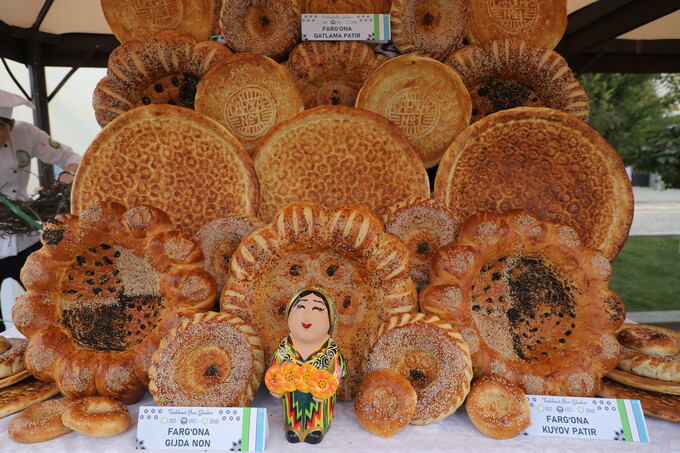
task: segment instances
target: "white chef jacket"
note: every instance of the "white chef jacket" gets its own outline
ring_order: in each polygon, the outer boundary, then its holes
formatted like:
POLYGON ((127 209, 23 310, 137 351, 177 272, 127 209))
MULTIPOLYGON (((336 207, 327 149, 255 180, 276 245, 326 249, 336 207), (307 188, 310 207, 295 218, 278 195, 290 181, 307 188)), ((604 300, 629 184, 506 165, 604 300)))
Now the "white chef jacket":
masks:
MULTIPOLYGON (((56 165, 63 168, 80 162, 81 157, 69 147, 58 143, 49 137, 47 133, 29 123, 17 120, 6 144, 0 148, 0 191, 11 199, 29 199, 27 189, 31 166, 31 159, 35 157, 46 163, 56 165)), ((39 241, 39 233, 34 234, 26 235, 12 235, 0 238, 0 259, 15 255, 39 241)))

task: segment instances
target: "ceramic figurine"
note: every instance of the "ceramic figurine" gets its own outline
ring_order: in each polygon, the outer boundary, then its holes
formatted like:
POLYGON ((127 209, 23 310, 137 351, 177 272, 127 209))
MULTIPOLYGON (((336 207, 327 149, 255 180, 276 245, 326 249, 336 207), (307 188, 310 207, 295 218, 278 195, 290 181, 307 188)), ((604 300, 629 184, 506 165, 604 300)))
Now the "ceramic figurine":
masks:
POLYGON ((311 286, 297 291, 287 304, 285 312, 290 334, 282 341, 272 357, 272 364, 265 377, 266 386, 275 397, 282 398, 284 413, 284 426, 287 440, 292 443, 303 441, 312 444, 319 443, 328 431, 332 420, 337 389, 346 375, 346 364, 336 344, 330 335, 336 323, 337 315, 333 301, 324 289, 311 286))

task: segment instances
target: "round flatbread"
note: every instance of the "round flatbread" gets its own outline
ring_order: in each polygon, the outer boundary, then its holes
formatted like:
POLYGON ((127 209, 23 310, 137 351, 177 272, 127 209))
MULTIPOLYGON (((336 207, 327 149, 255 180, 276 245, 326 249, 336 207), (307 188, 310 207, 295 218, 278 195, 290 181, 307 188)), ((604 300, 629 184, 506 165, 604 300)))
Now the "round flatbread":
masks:
POLYGON ((616 367, 619 355, 619 346, 614 333, 624 320, 624 307, 617 295, 608 288, 611 271, 611 264, 599 251, 584 247, 572 228, 539 219, 523 211, 513 211, 505 214, 481 213, 472 216, 461 228, 457 241, 441 248, 435 253, 431 263, 431 284, 420 292, 420 307, 423 312, 434 314, 449 322, 460 332, 470 348, 475 376, 490 374, 500 375, 529 394, 594 397, 600 389, 602 377, 616 367))
POLYGON ((474 213, 488 211, 500 213, 522 208, 546 220, 550 220, 573 228, 585 246, 601 250, 608 259, 613 260, 625 243, 632 222, 633 210, 633 196, 631 184, 620 156, 603 137, 583 122, 573 116, 560 111, 546 108, 521 107, 499 112, 478 121, 463 131, 453 142, 443 157, 438 170, 434 186, 434 198, 454 212, 461 223, 474 213))
POLYGON ((532 45, 553 49, 561 39, 566 29, 567 23, 567 0, 477 0, 468 2, 469 23, 467 30, 467 38, 470 43, 480 45, 493 39, 514 38, 521 39, 532 45))
POLYGON ((204 41, 210 37, 213 19, 214 0, 101 0, 101 6, 105 17, 112 31, 118 40, 123 43, 133 40, 144 40, 157 31, 169 29, 179 30, 189 33, 198 41, 204 41))
POLYGON ((659 393, 676 395, 680 395, 680 383, 678 383, 645 377, 630 373, 617 368, 606 375, 608 379, 633 388, 659 393))
POLYGON ((346 206, 328 210, 307 202, 288 205, 278 213, 270 224, 255 231, 242 241, 231 261, 232 274, 224 287, 221 297, 221 311, 234 314, 252 326, 262 342, 266 358, 270 356, 289 332, 284 312, 290 297, 303 287, 313 285, 324 288, 333 300, 338 313, 337 326, 332 335, 347 363, 347 376, 339 391, 340 398, 348 401, 360 382, 360 362, 368 338, 380 324, 394 314, 412 312, 416 309, 416 289, 410 277, 410 260, 407 247, 394 236, 384 232, 380 220, 368 210, 357 206, 346 206))
POLYGON ((34 377, 31 377, 20 382, 2 389, 0 389, 0 418, 16 413, 36 403, 47 399, 59 393, 59 390, 54 382, 44 382, 39 380, 34 377))
POLYGON ((668 420, 673 422, 680 423, 680 396, 657 393, 629 387, 607 379, 603 379, 603 389, 600 391, 599 396, 610 398, 639 400, 644 414, 653 417, 668 420))
POLYGON ((429 186, 427 173, 419 156, 403 132, 382 116, 360 109, 342 106, 322 106, 302 112, 275 126, 258 144, 253 160, 260 184, 261 202, 259 217, 266 221, 272 218, 278 210, 290 203, 305 201, 316 203, 325 208, 346 204, 358 204, 366 207, 381 215, 384 210, 397 202, 413 196, 429 197, 429 186))
POLYGON ((304 110, 303 102, 294 82, 282 66, 264 55, 247 53, 240 53, 220 61, 206 74, 198 85, 195 102, 195 109, 218 122, 237 138, 250 155, 258 140, 276 124, 304 110))
POLYGON ((150 105, 135 109, 116 119, 98 134, 86 151, 80 164, 73 185, 71 203, 72 213, 79 214, 87 203, 98 200, 113 201, 129 206, 145 204, 162 209, 169 215, 176 228, 191 235, 211 220, 230 214, 256 216, 259 194, 257 180, 251 160, 238 141, 217 122, 191 110, 169 105, 150 105))
POLYGON ((469 93, 458 74, 450 67, 431 58, 418 55, 403 55, 387 61, 372 73, 359 92, 356 101, 356 107, 378 113, 396 124, 407 136, 416 148, 426 168, 431 168, 438 163, 446 150, 456 136, 469 125, 472 105, 469 93))
POLYGON ((364 43, 356 41, 341 41, 337 42, 321 41, 304 41, 295 47, 291 52, 287 61, 283 65, 295 82, 302 96, 307 109, 323 105, 339 105, 354 106, 357 94, 370 74, 389 58, 385 55, 374 53, 372 48, 364 43))

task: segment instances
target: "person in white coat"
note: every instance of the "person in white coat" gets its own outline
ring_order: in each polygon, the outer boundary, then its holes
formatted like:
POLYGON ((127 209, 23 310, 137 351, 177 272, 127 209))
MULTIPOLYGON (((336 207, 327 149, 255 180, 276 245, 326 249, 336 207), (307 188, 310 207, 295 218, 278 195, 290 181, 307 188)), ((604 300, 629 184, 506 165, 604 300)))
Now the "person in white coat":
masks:
MULTIPOLYGON (((65 170, 60 176, 61 182, 70 183, 81 158, 69 147, 53 140, 49 135, 32 124, 12 119, 13 108, 25 104, 33 109, 33 104, 24 98, 14 94, 0 90, 0 191, 9 199, 29 199, 27 188, 30 174, 31 159, 36 158, 46 163, 56 165, 65 170)), ((38 231, 34 234, 20 235, 0 234, 0 284, 7 278, 12 278, 21 283, 19 277, 20 271, 27 257, 41 246, 38 231)), ((5 330, 4 324, 0 321, 0 332, 5 330)))

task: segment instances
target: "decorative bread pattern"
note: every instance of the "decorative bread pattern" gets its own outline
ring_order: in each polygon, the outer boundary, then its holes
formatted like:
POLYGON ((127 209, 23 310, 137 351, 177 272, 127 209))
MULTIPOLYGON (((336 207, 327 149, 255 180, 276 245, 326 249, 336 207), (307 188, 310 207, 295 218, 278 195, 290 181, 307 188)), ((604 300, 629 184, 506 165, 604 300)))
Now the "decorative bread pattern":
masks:
POLYGON ((621 356, 617 368, 639 376, 680 384, 680 332, 658 326, 635 324, 624 324, 617 333, 618 340, 621 345, 621 356))
POLYGON ((162 339, 158 349, 153 355, 153 363, 149 370, 149 389, 158 405, 181 406, 225 407, 246 407, 250 405, 260 384, 264 370, 264 357, 259 338, 255 335, 253 329, 237 317, 226 313, 207 312, 194 315, 193 319, 185 319, 180 325, 173 329, 162 339))
POLYGON ((0 390, 0 418, 2 418, 20 411, 36 403, 47 399, 59 393, 56 385, 52 382, 45 382, 38 380, 33 376, 18 383, 0 390))
POLYGON ((609 398, 640 400, 643 412, 647 416, 668 420, 673 422, 680 423, 680 396, 662 394, 633 388, 617 383, 607 379, 603 379, 604 385, 598 396, 609 398))
POLYGON ((362 366, 367 373, 385 368, 395 370, 408 380, 417 393, 417 401, 416 408, 410 423, 416 425, 430 424, 441 420, 454 412, 463 402, 470 389, 470 384, 473 375, 469 349, 460 334, 447 323, 435 316, 415 313, 394 316, 379 327, 376 333, 370 338, 365 355, 366 359, 362 366))
POLYGON ((72 190, 71 210, 79 215, 86 203, 97 200, 118 202, 128 206, 145 204, 161 208, 169 215, 177 229, 192 235, 206 223, 229 214, 256 216, 259 199, 258 181, 250 158, 236 139, 217 122, 191 110, 169 105, 150 105, 135 109, 118 118, 99 133, 87 149, 79 166, 72 190))
POLYGON ((513 211, 505 214, 479 213, 471 217, 462 227, 456 242, 440 248, 432 259, 431 284, 420 292, 420 307, 423 312, 434 314, 449 322, 460 332, 470 348, 475 375, 496 374, 521 387, 527 394, 581 396, 595 396, 600 389, 602 377, 616 367, 619 355, 619 346, 613 333, 624 321, 624 307, 616 294, 608 289, 612 265, 599 251, 583 246, 576 232, 569 227, 541 220, 523 211, 513 211))
POLYGON ((467 0, 393 0, 390 10, 390 19, 392 42, 402 54, 417 53, 437 59, 442 60, 460 45, 465 35, 468 23, 467 0))
POLYGON ((456 72, 448 66, 433 59, 418 55, 403 55, 387 61, 372 73, 359 92, 356 101, 356 107, 375 112, 395 123, 407 136, 416 148, 426 168, 434 167, 441 159, 444 153, 455 137, 469 125, 471 116, 471 100, 467 89, 456 72))
POLYGON ((223 37, 230 48, 239 53, 244 52, 259 53, 278 61, 284 60, 295 45, 300 42, 301 15, 297 0, 223 0, 220 22, 223 37))
POLYGON ((317 203, 326 209, 343 204, 359 204, 372 210, 379 215, 388 207, 407 198, 416 196, 429 197, 429 185, 426 171, 420 158, 404 133, 382 116, 360 109, 342 106, 323 106, 302 112, 275 126, 259 143, 253 158, 254 165, 260 183, 261 199, 259 217, 266 221, 272 218, 276 212, 287 204, 302 201, 317 203))
POLYGON ((476 0, 468 2, 469 21, 467 29, 467 38, 470 43, 477 45, 495 39, 514 38, 521 39, 532 45, 553 49, 561 39, 566 29, 567 23, 567 0, 476 0))
POLYGON ((395 237, 383 231, 381 222, 374 214, 359 206, 346 206, 328 210, 309 203, 298 203, 287 206, 276 215, 270 224, 247 236, 234 254, 231 262, 232 274, 224 287, 221 297, 221 311, 234 314, 253 327, 262 342, 266 358, 270 356, 288 331, 284 310, 289 298, 300 288, 314 284, 325 288, 335 303, 338 314, 338 324, 333 336, 348 365, 348 374, 339 392, 340 398, 348 400, 360 382, 360 360, 369 336, 380 324, 395 314, 415 311, 416 289, 410 277, 410 261, 408 248, 395 237))
POLYGON ((391 0, 344 0, 340 1, 334 0, 297 0, 302 14, 388 14, 390 11, 391 0))
POLYGON ((515 209, 523 209, 542 218, 566 225, 574 229, 585 246, 598 249, 611 261, 615 258, 626 241, 633 214, 633 196, 631 184, 620 156, 597 132, 573 116, 556 110, 544 108, 520 107, 499 112, 478 121, 467 128, 457 137, 446 152, 439 166, 434 186, 434 198, 454 212, 461 223, 473 213, 486 211, 505 212, 515 209))
POLYGON ((101 0, 101 4, 106 20, 117 39, 122 43, 137 40, 143 41, 157 31, 170 29, 186 32, 199 41, 204 41, 210 37, 213 20, 214 9, 213 0, 101 0))
POLYGON ((337 42, 323 41, 303 41, 292 50, 287 61, 283 65, 295 82, 301 94, 307 109, 323 105, 337 105, 354 106, 357 94, 370 74, 383 63, 388 60, 387 56, 374 53, 372 48, 364 43, 356 41, 341 41, 337 42))
POLYGON ((193 109, 197 84, 213 64, 232 53, 225 45, 216 42, 208 41, 198 42, 187 33, 171 30, 156 33, 144 41, 129 41, 113 50, 109 57, 107 74, 97 85, 94 91, 92 103, 98 123, 103 127, 119 116, 136 107, 152 104, 172 104, 193 109))
POLYGON ((18 373, 24 370, 24 362, 23 358, 28 342, 26 339, 20 338, 6 338, 0 336, 0 379, 9 377, 18 373))
POLYGON ((41 239, 43 247, 29 256, 21 272, 21 278, 28 291, 17 300, 12 311, 16 328, 30 340, 25 355, 25 364, 31 374, 44 381, 55 381, 63 396, 74 398, 99 394, 131 403, 141 400, 148 383, 147 370, 151 362, 151 356, 163 336, 184 317, 212 308, 215 300, 215 282, 203 268, 203 255, 199 247, 186 235, 174 230, 167 215, 155 207, 141 206, 127 210, 118 203, 91 203, 79 215, 61 215, 45 223, 41 239))
POLYGON ((551 50, 539 47, 529 46, 523 41, 506 39, 489 41, 480 46, 468 45, 456 51, 447 58, 446 63, 452 66, 461 76, 472 98, 472 122, 476 121, 488 115, 501 110, 524 106, 529 107, 548 107, 566 112, 584 121, 588 120, 590 109, 587 94, 570 69, 566 61, 557 53, 551 50))
POLYGON ((195 102, 196 111, 206 115, 218 122, 237 138, 247 152, 251 155, 258 140, 276 124, 304 110, 303 102, 294 82, 288 73, 280 65, 264 55, 247 53, 241 53, 222 60, 211 68, 198 85, 195 102))
POLYGON ((412 265, 411 277, 420 289, 430 282, 430 260, 437 249, 456 240, 460 225, 451 211, 430 198, 411 198, 391 206, 383 216, 385 230, 401 239, 408 247, 411 255, 412 265))

